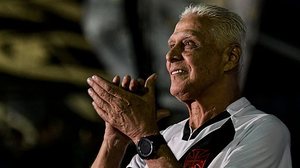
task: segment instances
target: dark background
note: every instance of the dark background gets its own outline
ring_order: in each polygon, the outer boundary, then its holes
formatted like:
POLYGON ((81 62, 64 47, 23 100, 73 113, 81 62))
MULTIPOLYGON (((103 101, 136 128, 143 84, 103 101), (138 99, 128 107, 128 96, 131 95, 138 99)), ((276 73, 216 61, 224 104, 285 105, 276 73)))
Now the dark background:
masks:
POLYGON ((297 134, 298 113, 300 112, 300 81, 298 80, 300 75, 300 43, 298 42, 299 34, 296 30, 299 30, 300 26, 294 22, 299 15, 300 7, 300 3, 297 1, 287 0, 289 1, 273 1, 269 0, 264 3, 261 15, 259 39, 253 50, 253 55, 249 70, 247 77, 244 93, 257 107, 269 113, 271 113, 279 117, 288 127, 291 133, 292 150, 293 160, 293 167, 299 167, 299 160, 297 160, 297 151, 299 148, 299 138, 297 134))
MULTIPOLYGON (((84 37, 81 22, 83 0, 46 1, 21 1, 1 0, 0 5, 0 152, 0 167, 6 168, 21 167, 42 167, 46 168, 71 167, 78 168, 89 167, 96 155, 102 140, 104 125, 92 108, 87 93, 86 78, 95 73, 111 78, 110 73, 103 68, 103 63, 97 56, 84 37)), ((293 163, 293 167, 299 167, 299 162, 296 157, 299 146, 299 139, 296 133, 297 114, 300 110, 300 84, 299 80, 300 62, 299 23, 300 2, 296 0, 277 1, 265 0, 262 5, 258 30, 257 42, 253 45, 251 61, 245 82, 244 94, 257 108, 277 116, 287 125, 291 133, 293 163)), ((153 70, 141 68, 147 73, 153 70)), ((137 59, 138 62, 144 59, 137 59)))

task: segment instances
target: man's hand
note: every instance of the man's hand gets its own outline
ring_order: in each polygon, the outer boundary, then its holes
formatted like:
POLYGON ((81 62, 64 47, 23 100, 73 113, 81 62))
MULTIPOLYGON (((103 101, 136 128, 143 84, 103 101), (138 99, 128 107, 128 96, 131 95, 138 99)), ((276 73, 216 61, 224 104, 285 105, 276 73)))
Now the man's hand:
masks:
MULTIPOLYGON (((112 126, 112 125, 107 122, 105 122, 105 128, 104 141, 111 142, 113 142, 114 147, 121 146, 126 146, 128 145, 130 141, 129 137, 128 137, 121 132, 117 129, 112 126)), ((119 86, 120 84, 120 78, 119 76, 115 76, 112 81, 116 86, 119 86)))
MULTIPOLYGON (((135 79, 130 77, 132 76, 127 75, 125 75, 121 83, 120 80, 121 80, 119 76, 115 76, 113 79, 113 83, 117 85, 118 86, 122 87, 124 89, 136 94, 140 95, 144 95, 148 90, 148 88, 144 87, 145 83, 146 82, 142 79, 141 78, 135 79)), ((162 119, 171 115, 170 111, 167 109, 157 109, 156 112, 156 120, 157 122, 162 119)))
POLYGON ((138 81, 132 80, 128 77, 123 79, 122 84, 121 82, 122 87, 117 86, 118 80, 119 80, 117 76, 112 83, 104 79, 95 75, 91 78, 88 79, 88 82, 91 87, 88 91, 93 100, 93 105, 95 109, 102 119, 107 122, 112 126, 120 131, 126 135, 130 138, 136 143, 142 136, 153 134, 157 134, 159 131, 156 123, 155 100, 155 96, 154 94, 155 88, 154 84, 156 79, 156 75, 152 74, 146 81, 144 85, 145 93, 141 93, 140 95, 133 93, 140 89, 138 81))

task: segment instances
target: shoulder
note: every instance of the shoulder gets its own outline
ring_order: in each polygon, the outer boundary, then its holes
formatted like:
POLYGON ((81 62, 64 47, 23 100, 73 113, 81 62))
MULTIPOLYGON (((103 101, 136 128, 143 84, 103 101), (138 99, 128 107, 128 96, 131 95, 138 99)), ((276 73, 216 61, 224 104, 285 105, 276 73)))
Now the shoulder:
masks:
POLYGON ((274 115, 265 113, 265 112, 253 108, 250 110, 244 111, 237 115, 233 115, 231 118, 233 122, 236 132, 236 138, 244 142, 250 142, 254 144, 256 143, 265 144, 271 144, 280 146, 286 144, 290 144, 290 133, 287 127, 279 118, 274 115))
POLYGON ((256 120, 258 121, 255 121, 256 127, 255 129, 260 132, 270 136, 270 138, 274 137, 274 138, 278 137, 277 138, 281 137, 289 141, 290 134, 289 130, 285 124, 277 117, 274 115, 270 114, 266 114, 261 117, 256 120))
POLYGON ((276 116, 272 114, 267 113, 258 109, 253 105, 244 97, 243 97, 231 104, 227 109, 231 115, 231 118, 233 122, 234 126, 236 130, 242 129, 250 131, 250 130, 258 132, 266 131, 281 133, 287 135, 289 135, 289 131, 286 125, 276 116))

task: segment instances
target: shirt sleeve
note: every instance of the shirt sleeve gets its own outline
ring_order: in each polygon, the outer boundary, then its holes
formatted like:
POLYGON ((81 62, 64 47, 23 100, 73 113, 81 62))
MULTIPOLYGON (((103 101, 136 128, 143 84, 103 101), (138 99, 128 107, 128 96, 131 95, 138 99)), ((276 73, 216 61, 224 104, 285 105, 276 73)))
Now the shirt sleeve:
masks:
POLYGON ((145 161, 142 159, 136 154, 136 156, 135 154, 129 163, 126 167, 127 168, 145 168, 147 167, 145 161))

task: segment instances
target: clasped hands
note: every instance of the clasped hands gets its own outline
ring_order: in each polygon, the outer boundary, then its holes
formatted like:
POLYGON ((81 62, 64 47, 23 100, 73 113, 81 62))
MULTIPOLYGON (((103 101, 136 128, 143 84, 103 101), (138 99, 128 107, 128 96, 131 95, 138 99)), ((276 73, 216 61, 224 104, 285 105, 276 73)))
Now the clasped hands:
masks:
POLYGON ((153 74, 147 78, 145 82, 143 80, 133 79, 128 75, 125 76, 121 82, 120 76, 115 76, 111 82, 99 76, 95 75, 87 79, 89 86, 88 92, 93 101, 92 104, 98 114, 106 123, 105 138, 108 134, 116 136, 117 132, 123 136, 129 138, 135 143, 142 137, 147 135, 156 134, 159 132, 157 124, 157 116, 155 106, 155 81, 157 77, 157 74, 153 74))

